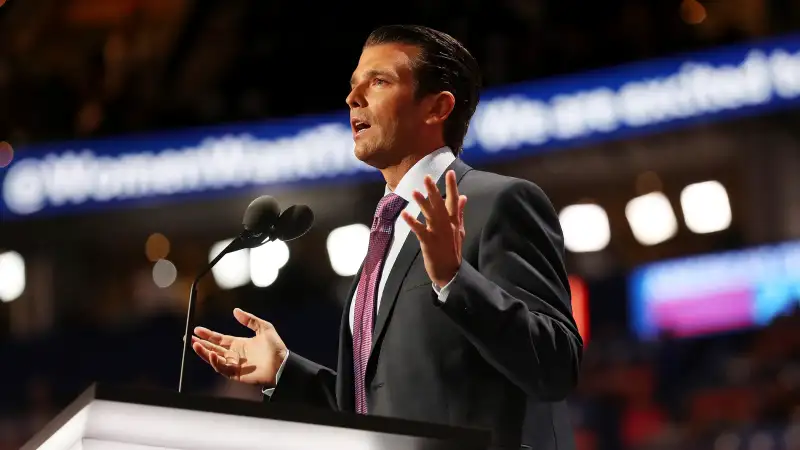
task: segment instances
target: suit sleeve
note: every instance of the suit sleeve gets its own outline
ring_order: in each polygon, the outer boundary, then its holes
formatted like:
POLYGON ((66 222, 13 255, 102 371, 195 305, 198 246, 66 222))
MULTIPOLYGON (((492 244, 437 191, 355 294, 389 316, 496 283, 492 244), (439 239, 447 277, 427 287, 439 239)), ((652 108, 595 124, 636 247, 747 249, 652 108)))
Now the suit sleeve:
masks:
POLYGON ((501 192, 479 237, 477 268, 465 260, 449 286, 446 301, 441 303, 433 292, 434 303, 452 319, 488 362, 526 393, 545 401, 563 400, 577 384, 583 344, 571 311, 571 297, 564 262, 563 238, 557 215, 542 191, 532 183, 519 179, 501 192))
POLYGON ((277 385, 271 395, 265 396, 264 400, 271 403, 299 403, 309 406, 328 409, 337 409, 335 390, 336 372, 317 364, 290 351, 277 385))

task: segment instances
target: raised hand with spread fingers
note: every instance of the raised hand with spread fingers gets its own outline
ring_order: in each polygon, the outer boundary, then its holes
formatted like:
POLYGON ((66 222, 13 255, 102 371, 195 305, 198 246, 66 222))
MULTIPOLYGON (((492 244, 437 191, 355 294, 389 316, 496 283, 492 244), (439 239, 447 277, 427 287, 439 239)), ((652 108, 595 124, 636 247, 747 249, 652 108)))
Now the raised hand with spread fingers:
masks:
POLYGON ((462 258, 462 246, 466 233, 464 225, 464 210, 468 197, 459 194, 455 172, 451 170, 446 173, 446 198, 443 198, 433 179, 429 175, 425 179, 425 185, 427 192, 427 199, 421 192, 413 191, 413 198, 418 203, 425 218, 426 223, 422 223, 404 210, 402 216, 419 240, 426 270, 431 280, 439 287, 444 287, 454 278, 461 264, 462 258))

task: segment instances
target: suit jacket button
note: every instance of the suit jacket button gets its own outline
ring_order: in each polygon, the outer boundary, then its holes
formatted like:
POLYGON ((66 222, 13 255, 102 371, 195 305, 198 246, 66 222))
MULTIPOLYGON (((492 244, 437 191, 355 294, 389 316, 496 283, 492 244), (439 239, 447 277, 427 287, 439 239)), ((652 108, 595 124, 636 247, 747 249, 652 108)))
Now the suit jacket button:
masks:
POLYGON ((372 389, 375 390, 376 390, 384 386, 385 383, 384 382, 380 382, 380 383, 373 384, 372 389))

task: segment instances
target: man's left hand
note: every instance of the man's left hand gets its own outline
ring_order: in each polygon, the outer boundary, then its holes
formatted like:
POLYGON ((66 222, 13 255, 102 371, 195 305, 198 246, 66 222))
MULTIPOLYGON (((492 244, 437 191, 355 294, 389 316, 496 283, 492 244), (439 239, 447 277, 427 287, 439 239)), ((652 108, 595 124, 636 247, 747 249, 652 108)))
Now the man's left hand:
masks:
POLYGON ((443 198, 431 176, 426 176, 425 183, 428 198, 418 191, 413 192, 413 198, 418 203, 425 218, 426 224, 422 223, 405 211, 402 212, 402 216, 419 240, 426 270, 431 280, 440 288, 444 287, 454 278, 460 267, 462 259, 462 245, 465 235, 464 220, 463 215, 467 197, 458 193, 455 171, 451 170, 446 173, 446 199, 443 198))

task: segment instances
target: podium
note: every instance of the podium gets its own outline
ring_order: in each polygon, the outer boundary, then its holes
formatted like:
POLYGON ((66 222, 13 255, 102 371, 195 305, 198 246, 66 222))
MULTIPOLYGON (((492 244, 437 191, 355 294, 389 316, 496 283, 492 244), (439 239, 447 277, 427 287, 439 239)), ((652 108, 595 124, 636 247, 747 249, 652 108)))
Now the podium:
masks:
POLYGON ((365 416, 308 408, 298 405, 269 404, 235 399, 224 399, 180 394, 175 391, 144 390, 96 384, 90 387, 23 446, 21 450, 165 450, 169 449, 236 450, 308 450, 487 450, 491 437, 488 431, 453 427, 373 416, 365 416))

